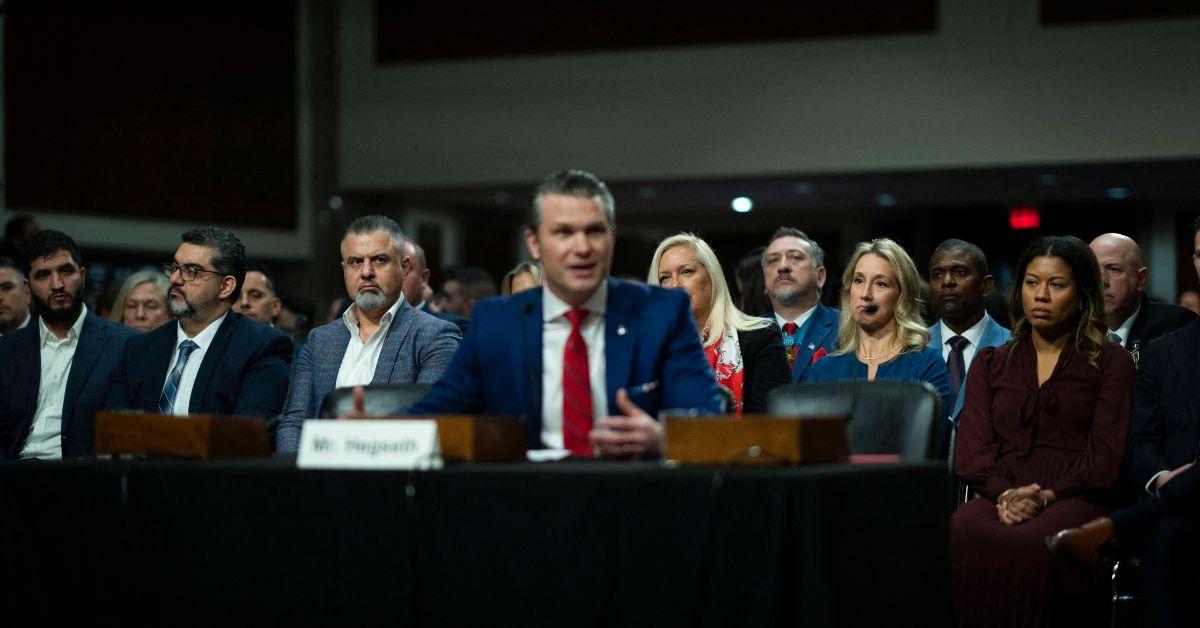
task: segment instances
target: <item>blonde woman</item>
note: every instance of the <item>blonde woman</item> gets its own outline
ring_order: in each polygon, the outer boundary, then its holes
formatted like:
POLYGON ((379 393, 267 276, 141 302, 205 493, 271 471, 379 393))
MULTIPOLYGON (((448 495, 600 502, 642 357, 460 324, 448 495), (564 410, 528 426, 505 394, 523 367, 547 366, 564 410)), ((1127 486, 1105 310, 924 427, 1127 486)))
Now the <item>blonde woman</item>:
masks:
POLYGON ((523 261, 505 275, 501 282, 501 291, 504 296, 541 286, 541 267, 539 263, 534 261, 523 261))
POLYGON ((121 323, 143 333, 150 331, 172 320, 167 304, 168 281, 161 271, 141 271, 131 274, 123 284, 118 293, 109 317, 114 322, 121 323))
POLYGON ((665 239, 657 246, 647 277, 647 284, 681 289, 689 294, 692 313, 710 364, 718 383, 732 398, 730 413, 736 414, 764 412, 768 393, 775 387, 790 383, 790 371, 778 328, 772 320, 745 315, 734 306, 720 263, 709 245, 693 234, 683 233, 665 239))
POLYGON ((901 246, 886 237, 857 245, 843 275, 838 350, 816 362, 805 374, 805 381, 877 380, 929 382, 942 395, 942 408, 948 412, 954 405, 947 368, 939 347, 927 348, 930 335, 920 316, 918 300, 919 277, 915 264, 901 246))

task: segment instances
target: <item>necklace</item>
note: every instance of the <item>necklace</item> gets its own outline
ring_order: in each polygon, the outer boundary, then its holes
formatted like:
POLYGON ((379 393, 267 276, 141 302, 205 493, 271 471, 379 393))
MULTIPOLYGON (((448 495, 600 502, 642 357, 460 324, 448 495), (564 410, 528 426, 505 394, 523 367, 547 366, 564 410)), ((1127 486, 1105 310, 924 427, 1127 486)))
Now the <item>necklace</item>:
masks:
POLYGON ((864 362, 871 363, 877 362, 886 358, 889 358, 898 353, 899 349, 898 347, 894 347, 887 352, 878 356, 868 356, 856 351, 856 356, 864 362))

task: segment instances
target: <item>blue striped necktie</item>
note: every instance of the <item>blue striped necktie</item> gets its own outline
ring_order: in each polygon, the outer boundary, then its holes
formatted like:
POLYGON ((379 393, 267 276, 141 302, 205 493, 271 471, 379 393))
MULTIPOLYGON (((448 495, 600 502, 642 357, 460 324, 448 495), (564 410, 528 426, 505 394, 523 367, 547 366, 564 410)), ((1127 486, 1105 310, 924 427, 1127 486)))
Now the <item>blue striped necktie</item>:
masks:
POLYGON ((193 351, 200 347, 191 340, 185 340, 180 344, 177 362, 169 375, 158 405, 159 413, 164 414, 173 414, 175 401, 182 375, 188 358, 193 351))

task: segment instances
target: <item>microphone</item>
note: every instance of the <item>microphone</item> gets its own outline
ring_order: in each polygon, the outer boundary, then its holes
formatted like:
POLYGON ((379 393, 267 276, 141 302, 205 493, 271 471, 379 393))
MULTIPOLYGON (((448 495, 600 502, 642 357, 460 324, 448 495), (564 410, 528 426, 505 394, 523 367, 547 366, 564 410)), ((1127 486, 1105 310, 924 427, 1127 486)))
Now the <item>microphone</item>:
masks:
POLYGON ((864 307, 863 311, 868 314, 872 314, 876 313, 879 309, 878 305, 874 303, 869 303, 864 307))

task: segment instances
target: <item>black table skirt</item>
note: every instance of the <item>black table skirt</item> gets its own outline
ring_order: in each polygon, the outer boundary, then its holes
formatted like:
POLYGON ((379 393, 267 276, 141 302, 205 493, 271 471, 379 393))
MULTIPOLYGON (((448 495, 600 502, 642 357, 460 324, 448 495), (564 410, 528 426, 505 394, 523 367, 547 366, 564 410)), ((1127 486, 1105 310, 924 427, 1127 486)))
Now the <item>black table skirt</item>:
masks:
POLYGON ((841 465, 801 468, 662 468, 654 463, 569 462, 550 464, 461 465, 434 472, 350 472, 298 471, 285 460, 263 462, 84 462, 0 464, 0 540, 3 544, 0 619, 70 614, 123 619, 130 625, 670 626, 939 626, 948 624, 948 517, 945 464, 841 465))

